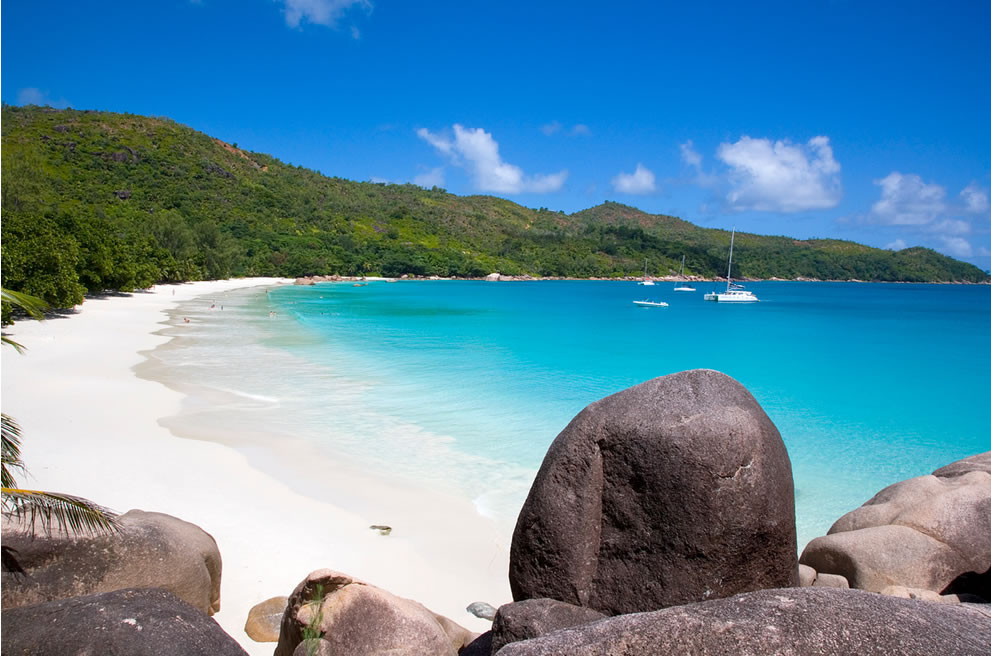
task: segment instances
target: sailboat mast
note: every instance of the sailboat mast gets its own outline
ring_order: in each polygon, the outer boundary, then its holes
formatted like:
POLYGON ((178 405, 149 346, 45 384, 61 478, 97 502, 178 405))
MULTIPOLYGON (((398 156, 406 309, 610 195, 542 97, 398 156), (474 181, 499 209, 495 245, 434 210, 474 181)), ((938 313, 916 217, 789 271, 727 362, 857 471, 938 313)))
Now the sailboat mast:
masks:
POLYGON ((731 272, 732 262, 733 248, 735 236, 735 227, 731 235, 731 242, 727 275, 727 291, 729 291, 731 284, 731 272))

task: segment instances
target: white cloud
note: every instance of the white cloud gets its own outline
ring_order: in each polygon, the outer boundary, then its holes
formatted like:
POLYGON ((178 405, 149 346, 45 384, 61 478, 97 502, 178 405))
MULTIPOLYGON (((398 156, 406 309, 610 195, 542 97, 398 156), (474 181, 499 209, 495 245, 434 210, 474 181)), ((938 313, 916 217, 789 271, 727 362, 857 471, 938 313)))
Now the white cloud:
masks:
POLYGON ((445 155, 454 156, 454 144, 450 140, 438 135, 433 134, 425 128, 419 128, 416 133, 419 137, 427 142, 445 155))
POLYGON ((656 191, 655 176, 649 169, 645 168, 642 164, 638 163, 635 172, 631 174, 624 173, 620 173, 612 179, 613 188, 619 192, 633 194, 646 194, 656 191))
POLYGON ((683 163, 697 170, 701 169, 702 157, 694 148, 693 141, 689 140, 681 145, 680 144, 681 156, 683 163))
POLYGON ((902 239, 899 238, 885 246, 886 249, 898 251, 906 248, 907 246, 906 242, 902 239))
POLYGON ((828 137, 816 136, 803 146, 780 140, 773 143, 767 139, 754 139, 744 136, 734 144, 721 143, 717 151, 717 157, 731 168, 729 180, 732 187, 726 198, 733 209, 784 212, 792 212, 830 208, 837 205, 842 194, 839 174, 841 166, 834 158, 828 137))
POLYGON ((960 192, 960 196, 964 202, 966 211, 973 213, 983 213, 989 210, 988 190, 978 186, 976 182, 972 182, 960 192))
POLYGON ((370 12, 373 6, 369 0, 280 0, 284 5, 284 11, 286 23, 289 27, 298 28, 303 20, 328 27, 336 27, 338 20, 347 10, 357 5, 370 12))
POLYGON ((444 167, 437 167, 413 177, 413 183, 424 188, 430 188, 435 186, 439 187, 443 187, 445 182, 445 174, 444 167))
POLYGON ((874 222, 906 227, 927 240, 937 240, 939 250, 953 257, 968 258, 980 253, 984 246, 974 247, 966 236, 973 234, 973 226, 970 221, 958 218, 965 213, 975 214, 987 211, 987 191, 972 182, 959 193, 963 204, 951 204, 946 201, 946 189, 938 184, 925 182, 919 175, 902 173, 895 171, 874 183, 880 187, 881 198, 873 204, 870 217, 874 222))
POLYGON ((969 234, 971 231, 971 224, 963 220, 951 219, 944 219, 933 223, 925 228, 931 232, 947 235, 956 235, 969 234))
POLYGON ((417 130, 417 135, 432 145, 441 153, 449 157, 454 164, 468 169, 472 177, 475 188, 481 191, 501 193, 515 193, 528 192, 545 193, 560 190, 569 174, 565 169, 555 174, 527 176, 520 167, 504 162, 499 153, 499 146, 490 133, 485 132, 482 128, 466 128, 456 123, 453 127, 454 140, 432 133, 424 128, 417 130))
POLYGON ((47 93, 35 88, 25 88, 18 91, 17 104, 22 106, 29 105, 48 106, 61 109, 68 107, 69 103, 64 99, 52 100, 47 93))
MULTIPOLYGON (((564 130, 565 126, 556 120, 544 125, 540 128, 543 133, 548 136, 551 136, 564 130)), ((584 124, 576 124, 566 133, 570 136, 585 136, 591 134, 590 128, 584 124)))
POLYGON ((931 223, 946 212, 946 206, 944 202, 945 190, 941 185, 924 183, 920 176, 913 174, 902 174, 896 171, 880 180, 874 180, 875 184, 881 187, 881 197, 872 207, 872 215, 882 223, 894 225, 923 225, 931 223))
POLYGON ((973 254, 973 249, 970 243, 961 237, 953 237, 943 236, 941 239, 944 245, 943 251, 951 255, 957 257, 971 257, 973 254))

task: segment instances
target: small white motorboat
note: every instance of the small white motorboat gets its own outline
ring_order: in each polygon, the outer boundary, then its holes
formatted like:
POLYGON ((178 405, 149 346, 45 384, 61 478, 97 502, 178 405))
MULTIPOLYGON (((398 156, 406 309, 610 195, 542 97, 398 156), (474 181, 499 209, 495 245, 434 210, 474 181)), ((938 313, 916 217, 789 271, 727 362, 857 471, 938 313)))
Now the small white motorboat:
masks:
POLYGON ((667 307, 670 305, 668 303, 648 300, 636 300, 632 302, 636 305, 643 307, 667 307))

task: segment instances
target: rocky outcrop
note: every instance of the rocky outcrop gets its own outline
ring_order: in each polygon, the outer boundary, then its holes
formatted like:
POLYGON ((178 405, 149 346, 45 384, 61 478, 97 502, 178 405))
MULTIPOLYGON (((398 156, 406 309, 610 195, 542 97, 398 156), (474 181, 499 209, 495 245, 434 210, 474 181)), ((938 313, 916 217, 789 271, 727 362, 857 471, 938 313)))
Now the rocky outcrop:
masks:
POLYGON ((491 648, 493 654, 509 643, 535 638, 562 629, 585 624, 605 618, 606 616, 592 609, 576 606, 552 599, 534 599, 502 605, 498 610, 493 623, 491 648))
POLYGON ((282 621, 288 602, 288 597, 282 596, 277 596, 257 604, 250 609, 244 628, 246 634, 253 640, 257 642, 278 642, 282 621))
POLYGON ((552 633, 537 639, 509 644, 498 652, 498 656, 546 656, 564 654, 571 656, 626 656, 630 654, 705 654, 709 656, 738 656, 779 654, 801 656, 852 654, 898 654, 902 656, 985 656, 991 643, 991 617, 979 611, 979 606, 930 604, 858 591, 810 587, 759 591, 711 601, 664 609, 659 611, 620 616, 552 633))
POLYGON ((275 656, 291 656, 305 639, 320 639, 327 644, 316 645, 330 653, 358 656, 388 653, 394 656, 453 656, 478 636, 447 618, 434 614, 419 603, 397 597, 384 590, 339 572, 324 569, 313 572, 292 592, 284 615, 275 656))
POLYGON ((510 583, 515 600, 547 597, 612 614, 633 613, 732 595, 743 591, 798 585, 793 485, 789 458, 777 429, 751 395, 738 382, 714 370, 694 370, 654 379, 593 403, 578 415, 551 444, 517 521, 510 554, 510 583))
POLYGON ((95 594, 127 588, 162 588, 211 616, 220 609, 221 558, 215 539, 197 526, 166 514, 132 510, 119 517, 123 532, 115 535, 84 536, 46 535, 39 529, 32 534, 28 528, 5 521, 3 527, 3 545, 16 550, 16 557, 27 576, 3 573, 2 602, 4 608, 13 608, 84 595, 95 594))
POLYGON ((245 656, 246 652, 210 617, 163 589, 126 589, 95 595, 80 596, 22 608, 4 609, 2 613, 2 653, 6 656, 65 656, 69 654, 165 656, 245 656))
POLYGON ((825 573, 841 575, 855 588, 877 592, 893 587, 927 590, 937 594, 975 594, 990 600, 989 579, 991 572, 991 456, 990 452, 962 460, 937 470, 932 475, 913 478, 887 487, 862 506, 839 519, 825 536, 812 540, 802 553, 801 562, 817 570, 820 577, 825 573))

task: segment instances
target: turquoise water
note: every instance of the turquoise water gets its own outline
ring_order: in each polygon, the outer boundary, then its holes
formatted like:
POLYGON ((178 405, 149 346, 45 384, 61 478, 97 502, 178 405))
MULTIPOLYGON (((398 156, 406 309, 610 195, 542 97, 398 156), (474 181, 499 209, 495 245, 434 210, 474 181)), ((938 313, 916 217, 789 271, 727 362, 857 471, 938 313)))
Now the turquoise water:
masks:
POLYGON ((173 341, 161 358, 203 389, 221 390, 231 401, 205 410, 231 431, 290 435, 319 444, 329 458, 338 458, 427 484, 447 487, 471 498, 480 511, 510 528, 549 443, 587 403, 651 378, 691 368, 713 368, 733 376, 750 390, 780 430, 791 457, 795 482, 800 547, 889 483, 926 473, 953 460, 991 449, 991 420, 985 383, 991 368, 991 286, 972 286, 762 282, 748 285, 762 300, 760 304, 732 305, 703 302, 704 284, 694 293, 675 293, 667 282, 646 289, 631 282, 557 281, 502 283, 454 281, 374 282, 360 287, 339 283, 235 291, 180 309, 196 321, 183 333, 195 339, 173 341), (668 308, 640 308, 631 302, 648 296, 671 303, 668 308), (210 301, 226 304, 224 311, 206 310, 210 301))

